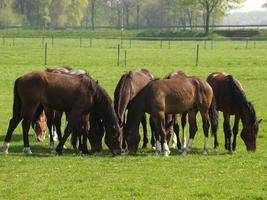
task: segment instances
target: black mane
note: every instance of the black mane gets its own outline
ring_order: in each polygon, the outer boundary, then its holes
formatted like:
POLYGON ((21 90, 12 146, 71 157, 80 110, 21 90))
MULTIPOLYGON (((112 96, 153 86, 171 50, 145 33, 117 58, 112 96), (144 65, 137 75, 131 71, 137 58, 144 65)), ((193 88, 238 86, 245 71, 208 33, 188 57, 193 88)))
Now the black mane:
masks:
POLYGON ((238 109, 240 112, 244 111, 244 109, 248 109, 250 114, 250 123, 253 124, 257 122, 256 113, 253 104, 247 100, 246 96, 243 90, 238 83, 234 78, 232 75, 228 75, 227 78, 227 80, 229 84, 230 88, 233 92, 233 96, 232 97, 235 105, 238 109))

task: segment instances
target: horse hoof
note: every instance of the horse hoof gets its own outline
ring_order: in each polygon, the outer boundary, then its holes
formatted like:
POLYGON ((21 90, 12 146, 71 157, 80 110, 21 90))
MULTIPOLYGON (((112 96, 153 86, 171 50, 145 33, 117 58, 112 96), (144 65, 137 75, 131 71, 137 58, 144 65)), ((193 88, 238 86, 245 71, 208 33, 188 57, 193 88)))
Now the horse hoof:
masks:
POLYGON ((170 153, 170 151, 165 151, 164 153, 164 157, 168 157, 170 153))
POLYGON ((9 142, 4 142, 2 148, 2 150, 4 154, 8 154, 9 144, 9 142))
POLYGON ((182 153, 182 156, 186 156, 187 155, 187 151, 185 149, 182 153))
POLYGON ((203 155, 208 155, 208 150, 204 150, 203 153, 203 155))
POLYGON ((32 155, 32 151, 31 151, 30 147, 24 147, 23 149, 23 153, 27 155, 32 155))
POLYGON ((161 152, 157 150, 155 152, 155 156, 159 156, 161 152))

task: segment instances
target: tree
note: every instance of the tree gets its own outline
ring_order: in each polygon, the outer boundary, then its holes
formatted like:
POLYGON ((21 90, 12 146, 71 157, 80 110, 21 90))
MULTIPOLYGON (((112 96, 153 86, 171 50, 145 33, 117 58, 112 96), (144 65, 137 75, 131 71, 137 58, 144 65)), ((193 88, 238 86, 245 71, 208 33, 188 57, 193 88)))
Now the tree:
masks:
POLYGON ((66 10, 67 0, 52 0, 52 1, 49 8, 49 15, 51 19, 51 25, 56 27, 61 26, 63 26, 66 22, 66 18, 65 14, 66 10))
POLYGON ((66 9, 67 21, 68 25, 74 26, 83 24, 82 23, 82 19, 84 18, 85 13, 88 3, 88 1, 86 0, 71 0, 71 2, 67 5, 66 9))
POLYGON ((238 6, 239 5, 243 2, 245 1, 243 0, 198 0, 198 2, 202 7, 203 13, 204 11, 205 23, 205 35, 207 35, 209 34, 210 20, 212 14, 216 8, 223 8, 223 10, 226 10, 231 9, 238 6))

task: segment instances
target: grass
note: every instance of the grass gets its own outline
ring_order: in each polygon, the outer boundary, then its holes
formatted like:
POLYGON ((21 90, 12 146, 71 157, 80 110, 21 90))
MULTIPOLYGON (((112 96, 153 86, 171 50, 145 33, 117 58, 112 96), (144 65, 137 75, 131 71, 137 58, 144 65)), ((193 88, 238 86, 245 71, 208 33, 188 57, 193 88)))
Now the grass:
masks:
MULTIPOLYGON (((149 69, 158 77, 162 77, 170 71, 180 69, 191 75, 196 75, 206 78, 209 73, 216 71, 225 71, 230 73, 240 80, 246 92, 248 99, 254 103, 258 118, 263 118, 257 142, 257 150, 254 154, 246 152, 245 145, 238 136, 237 152, 230 156, 223 147, 222 115, 220 115, 220 125, 219 132, 220 146, 218 150, 211 149, 214 138, 210 138, 210 151, 208 156, 202 156, 203 136, 200 120, 198 118, 199 130, 194 141, 192 154, 184 157, 174 150, 169 158, 159 157, 154 156, 150 146, 145 150, 139 149, 137 156, 128 156, 112 157, 106 147, 103 152, 90 156, 75 155, 71 150, 66 150, 63 156, 58 156, 49 152, 48 141, 35 144, 32 129, 30 133, 30 142, 34 156, 24 156, 22 152, 23 144, 20 125, 14 132, 9 155, 0 154, 0 199, 153 199, 267 199, 267 135, 266 115, 267 67, 267 41, 261 41, 254 43, 250 41, 246 49, 246 43, 241 41, 218 41, 213 43, 213 49, 210 43, 198 42, 200 46, 199 67, 195 66, 195 58, 197 41, 172 41, 169 46, 168 42, 163 42, 162 49, 158 41, 144 41, 132 40, 130 49, 130 41, 123 41, 123 48, 121 52, 121 65, 117 67, 117 46, 120 40, 93 40, 93 47, 89 48, 88 40, 83 40, 81 49, 79 39, 72 39, 56 38, 52 47, 52 41, 48 39, 48 66, 71 65, 78 69, 86 69, 108 92, 112 96, 117 82, 122 73, 129 70, 144 67, 149 69), (127 66, 123 64, 124 52, 127 48, 127 66)), ((35 38, 28 39, 16 39, 14 45, 12 39, 6 39, 5 44, 0 43, 0 67, 1 71, 0 82, 0 141, 3 141, 8 123, 12 111, 13 95, 13 83, 17 77, 33 70, 44 70, 44 52, 41 39, 35 38)), ((66 146, 70 147, 69 141, 66 146)))

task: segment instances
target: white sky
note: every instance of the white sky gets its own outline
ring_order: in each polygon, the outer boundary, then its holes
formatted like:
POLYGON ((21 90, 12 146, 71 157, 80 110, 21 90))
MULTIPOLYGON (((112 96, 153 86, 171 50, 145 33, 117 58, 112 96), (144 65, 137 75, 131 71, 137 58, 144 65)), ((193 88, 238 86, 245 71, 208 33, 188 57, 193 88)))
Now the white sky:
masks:
POLYGON ((255 11, 264 10, 262 7, 261 9, 262 5, 267 1, 265 0, 245 0, 247 1, 243 4, 244 6, 238 9, 230 11, 233 12, 244 12, 255 11))

